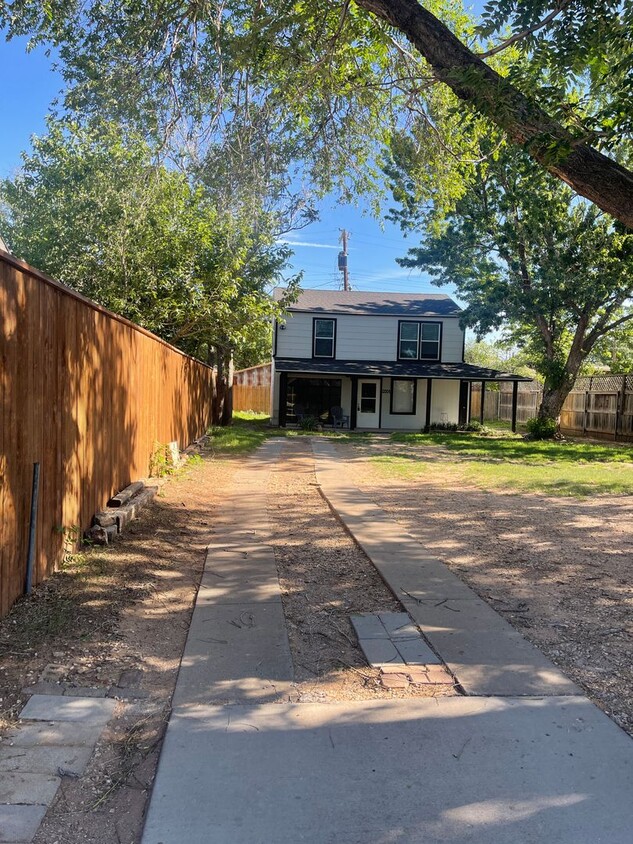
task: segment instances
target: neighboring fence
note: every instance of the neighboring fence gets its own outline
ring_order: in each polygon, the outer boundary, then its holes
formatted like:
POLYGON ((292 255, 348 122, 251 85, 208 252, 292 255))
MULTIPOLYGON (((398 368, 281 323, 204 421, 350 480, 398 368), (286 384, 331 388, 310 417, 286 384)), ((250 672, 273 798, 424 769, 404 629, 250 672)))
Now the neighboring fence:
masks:
POLYGON ((256 366, 234 372, 232 410, 245 411, 252 411, 270 413, 271 389, 271 363, 256 366))
POLYGON ((629 441, 633 441, 633 375, 611 375, 578 378, 561 411, 561 430, 574 434, 578 433, 593 437, 629 441))
MULTIPOLYGON (((633 442, 633 375, 604 375, 579 378, 565 401, 561 414, 560 422, 562 431, 575 436, 587 436, 633 442)), ((484 419, 511 421, 512 394, 512 383, 501 382, 497 391, 486 389, 484 419)), ((536 415, 541 400, 542 390, 535 382, 519 382, 517 420, 519 424, 536 415)), ((472 386, 471 401, 471 418, 478 418, 481 401, 481 387, 475 382, 472 386)))
POLYGON ((68 538, 88 528, 94 515, 118 489, 149 473, 149 461, 157 443, 177 441, 182 449, 221 416, 223 397, 214 371, 130 322, 111 313, 5 253, 0 253, 0 614, 4 614, 24 591, 33 464, 39 462, 41 475, 34 575, 35 583, 47 577, 61 561, 68 538))

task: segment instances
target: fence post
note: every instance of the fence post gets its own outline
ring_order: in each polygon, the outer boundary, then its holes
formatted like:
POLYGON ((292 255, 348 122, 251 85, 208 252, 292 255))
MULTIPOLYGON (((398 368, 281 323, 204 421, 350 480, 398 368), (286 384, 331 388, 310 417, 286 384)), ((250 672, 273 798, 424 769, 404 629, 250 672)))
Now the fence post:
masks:
POLYGON ((624 416, 626 399, 626 390, 627 376, 625 373, 622 377, 622 389, 618 393, 616 405, 615 424, 614 439, 617 440, 622 421, 624 416))

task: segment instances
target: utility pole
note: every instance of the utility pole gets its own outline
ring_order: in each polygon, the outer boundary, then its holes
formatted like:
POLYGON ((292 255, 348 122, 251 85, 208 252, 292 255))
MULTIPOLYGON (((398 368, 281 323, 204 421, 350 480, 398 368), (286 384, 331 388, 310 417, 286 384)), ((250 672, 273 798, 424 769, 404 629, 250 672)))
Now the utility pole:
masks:
POLYGON ((343 274, 343 291, 350 291, 348 264, 347 243, 348 234, 346 230, 342 229, 341 239, 342 245, 342 250, 338 255, 338 268, 343 274))

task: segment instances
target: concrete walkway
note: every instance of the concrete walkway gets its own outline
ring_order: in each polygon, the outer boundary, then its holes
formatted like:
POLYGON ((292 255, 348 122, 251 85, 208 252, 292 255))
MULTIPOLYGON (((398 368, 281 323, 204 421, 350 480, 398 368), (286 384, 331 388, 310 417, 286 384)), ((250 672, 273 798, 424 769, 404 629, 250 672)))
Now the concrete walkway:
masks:
POLYGON ((267 475, 276 460, 283 459, 283 441, 270 441, 251 458, 239 478, 216 541, 211 547, 185 653, 143 837, 143 844, 436 844, 537 844, 631 844, 633 824, 633 742, 557 670, 492 611, 485 613, 478 598, 348 482, 349 471, 326 442, 315 440, 319 478, 325 495, 399 597, 404 603, 434 648, 450 666, 467 695, 462 697, 313 704, 287 702, 292 688, 292 668, 265 510, 267 475), (451 621, 438 610, 448 602, 451 621))

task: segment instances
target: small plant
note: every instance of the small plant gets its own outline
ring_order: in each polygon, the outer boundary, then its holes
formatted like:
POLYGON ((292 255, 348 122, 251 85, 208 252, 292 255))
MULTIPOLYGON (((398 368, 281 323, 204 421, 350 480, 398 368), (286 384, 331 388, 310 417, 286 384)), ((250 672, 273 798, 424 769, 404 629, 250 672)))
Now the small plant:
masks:
POLYGON ((460 426, 460 430, 468 432, 481 432, 484 428, 481 422, 477 420, 473 420, 462 426, 460 426))
POLYGON ((539 440, 550 439, 554 438, 557 432, 557 423, 555 419, 547 417, 532 417, 526 421, 526 428, 531 439, 539 440))
POLYGON ((62 560, 62 566, 67 565, 72 562, 77 550, 81 537, 81 529, 78 524, 67 526, 61 525, 54 528, 55 532, 62 535, 63 539, 64 554, 62 560))
POLYGON ((170 459, 169 453, 169 449, 167 444, 156 441, 154 444, 154 448, 150 457, 149 466, 149 473, 151 477, 163 477, 170 475, 174 472, 174 467, 170 459))
POLYGON ((437 423, 432 423, 429 428, 429 432, 457 432, 459 426, 455 423, 445 422, 441 422, 437 423))
POLYGON ((303 416, 299 422, 299 426, 302 430, 307 431, 316 431, 320 428, 321 424, 319 419, 314 416, 309 415, 307 416, 303 416))

